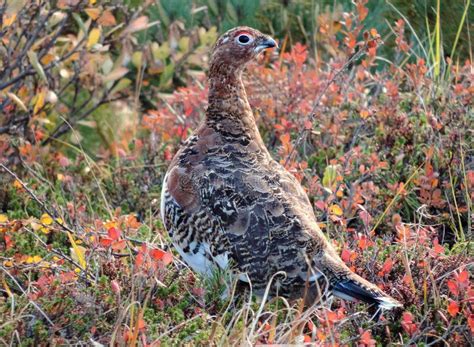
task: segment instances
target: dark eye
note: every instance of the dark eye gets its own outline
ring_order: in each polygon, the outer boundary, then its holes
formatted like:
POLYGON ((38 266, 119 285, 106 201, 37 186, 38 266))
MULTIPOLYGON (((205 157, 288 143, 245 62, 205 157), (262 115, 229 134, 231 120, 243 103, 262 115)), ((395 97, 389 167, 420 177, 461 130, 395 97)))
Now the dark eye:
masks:
POLYGON ((244 44, 245 44, 249 43, 250 39, 250 37, 246 35, 243 34, 238 37, 238 42, 244 44))

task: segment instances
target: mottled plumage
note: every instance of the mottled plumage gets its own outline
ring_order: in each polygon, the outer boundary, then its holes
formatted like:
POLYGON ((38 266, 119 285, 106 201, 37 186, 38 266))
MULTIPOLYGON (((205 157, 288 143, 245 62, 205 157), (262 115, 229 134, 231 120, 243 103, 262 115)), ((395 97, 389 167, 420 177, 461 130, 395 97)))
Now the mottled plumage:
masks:
POLYGON ((357 299, 386 308, 401 306, 399 302, 388 296, 377 287, 355 274, 345 265, 319 228, 310 202, 304 190, 295 178, 271 157, 260 136, 241 78, 244 66, 264 49, 277 46, 274 40, 252 28, 238 27, 227 32, 217 41, 211 56, 209 76, 209 104, 204 121, 186 141, 173 159, 164 180, 162 198, 162 218, 176 248, 186 263, 199 273, 211 274, 213 267, 232 268, 242 281, 249 281, 256 292, 262 292, 271 278, 276 274, 272 291, 288 297, 299 297, 303 295, 305 283, 309 283, 309 296, 317 296, 320 290, 329 289, 337 296, 351 300, 357 299))

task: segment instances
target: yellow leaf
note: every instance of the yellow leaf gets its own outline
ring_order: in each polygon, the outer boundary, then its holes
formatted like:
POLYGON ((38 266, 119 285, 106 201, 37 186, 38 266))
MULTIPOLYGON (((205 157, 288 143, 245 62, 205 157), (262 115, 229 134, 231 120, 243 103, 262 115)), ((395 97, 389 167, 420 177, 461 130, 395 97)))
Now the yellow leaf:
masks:
POLYGON ((42 109, 45 103, 45 94, 46 94, 44 90, 43 90, 37 95, 33 113, 35 115, 42 109))
POLYGON ((104 227, 107 229, 109 229, 113 227, 117 227, 117 222, 115 221, 108 221, 104 223, 104 227))
POLYGON ((342 216, 343 212, 341 208, 336 204, 334 204, 330 206, 329 209, 330 214, 337 216, 342 216))
POLYGON ((27 260, 26 258, 26 263, 29 264, 39 263, 42 259, 39 255, 34 255, 36 256, 28 256, 27 260))
POLYGON ((51 229, 46 227, 40 227, 39 231, 40 230, 42 233, 46 234, 49 234, 51 231, 51 229))
POLYGON ((23 187, 23 186, 19 180, 15 180, 13 184, 13 186, 17 189, 22 189, 23 187))
POLYGON ((89 4, 92 5, 94 5, 96 2, 96 0, 89 0, 89 4))
POLYGON ((43 268, 51 268, 51 264, 47 262, 44 262, 44 261, 39 265, 43 268))
POLYGON ((62 218, 56 218, 56 222, 59 224, 64 224, 64 220, 63 222, 62 218))
POLYGON ((95 20, 99 17, 101 10, 97 8, 88 8, 84 10, 89 17, 93 20, 95 20))
POLYGON ((45 213, 41 216, 40 221, 41 223, 45 225, 51 225, 53 223, 53 219, 49 214, 45 213))
POLYGON ((6 267, 11 267, 13 266, 13 262, 11 260, 7 260, 3 262, 3 265, 6 267))
POLYGON ((8 222, 8 216, 4 214, 0 214, 0 223, 4 223, 8 222))
POLYGON ((12 298, 14 297, 14 296, 9 287, 6 281, 5 276, 2 276, 2 282, 5 290, 8 295, 12 298))
POLYGON ((139 69, 142 66, 143 54, 141 51, 137 51, 133 53, 132 58, 132 62, 135 67, 139 69))
POLYGON ((72 246, 71 253, 71 257, 78 262, 82 269, 86 269, 85 252, 85 248, 81 246, 78 246, 76 242, 70 232, 67 232, 69 240, 72 246))
POLYGON ((93 28, 89 34, 88 38, 87 47, 89 49, 99 42, 101 31, 99 28, 93 28))

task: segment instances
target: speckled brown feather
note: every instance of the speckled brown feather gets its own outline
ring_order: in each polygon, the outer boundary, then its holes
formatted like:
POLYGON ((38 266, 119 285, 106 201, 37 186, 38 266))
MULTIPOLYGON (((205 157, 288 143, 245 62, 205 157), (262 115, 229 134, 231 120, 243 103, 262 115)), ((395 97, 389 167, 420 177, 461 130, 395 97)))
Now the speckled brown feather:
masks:
POLYGON ((275 273, 284 271, 285 275, 277 276, 272 290, 286 296, 301 296, 307 279, 313 289, 328 287, 336 294, 347 299, 359 299, 389 308, 401 305, 374 285, 355 274, 344 264, 319 228, 310 202, 304 190, 296 179, 271 157, 261 138, 242 82, 241 75, 246 63, 254 58, 261 50, 275 44, 272 39, 251 28, 239 27, 229 31, 219 38, 211 56, 209 79, 209 104, 204 121, 186 141, 175 156, 167 172, 162 193, 162 218, 177 250, 188 264, 196 271, 210 274, 213 266, 230 267, 244 280, 248 278, 256 292, 262 291, 275 273), (244 46, 237 41, 241 34, 247 35, 253 40, 244 46))

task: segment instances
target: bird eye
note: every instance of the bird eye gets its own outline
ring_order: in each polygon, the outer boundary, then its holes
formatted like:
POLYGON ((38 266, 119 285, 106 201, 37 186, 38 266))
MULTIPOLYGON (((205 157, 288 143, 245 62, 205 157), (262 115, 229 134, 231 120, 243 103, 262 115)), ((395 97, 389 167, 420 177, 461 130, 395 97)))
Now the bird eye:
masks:
POLYGON ((243 34, 238 36, 237 41, 241 44, 245 44, 243 45, 250 43, 251 39, 248 35, 243 34))

